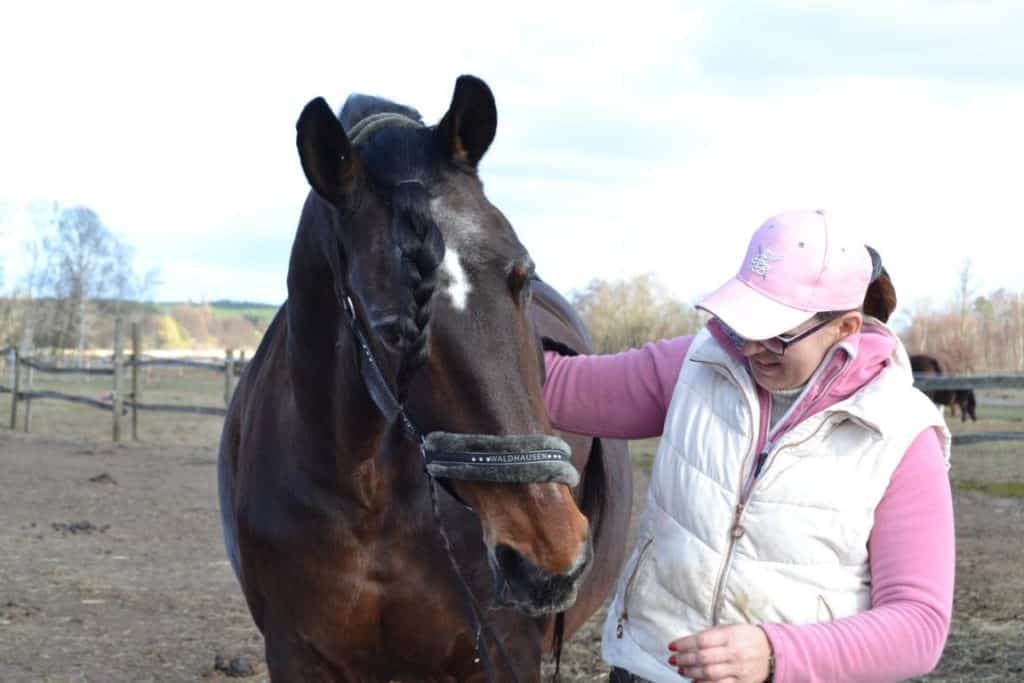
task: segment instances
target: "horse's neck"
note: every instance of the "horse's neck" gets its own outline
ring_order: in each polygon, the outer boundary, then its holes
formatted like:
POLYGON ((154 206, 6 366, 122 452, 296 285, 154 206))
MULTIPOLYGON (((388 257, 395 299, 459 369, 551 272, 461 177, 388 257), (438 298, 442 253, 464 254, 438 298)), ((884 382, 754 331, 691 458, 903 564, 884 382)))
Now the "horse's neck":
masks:
POLYGON ((287 361, 295 402, 304 423, 331 444, 336 458, 356 463, 364 461, 375 453, 388 425, 373 402, 361 378, 356 347, 350 325, 335 294, 333 272, 322 252, 324 242, 302 221, 293 248, 289 274, 287 361))

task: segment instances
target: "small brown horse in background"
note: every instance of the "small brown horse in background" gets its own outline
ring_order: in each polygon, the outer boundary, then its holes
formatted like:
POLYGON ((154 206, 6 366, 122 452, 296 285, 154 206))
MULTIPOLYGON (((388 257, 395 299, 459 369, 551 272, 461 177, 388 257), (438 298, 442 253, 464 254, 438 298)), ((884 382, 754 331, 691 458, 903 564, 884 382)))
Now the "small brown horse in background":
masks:
MULTIPOLYGON (((924 392, 938 406, 944 405, 949 407, 951 416, 955 417, 959 407, 962 421, 966 421, 969 417, 972 421, 976 421, 976 398, 973 389, 951 389, 931 390, 924 392)), ((942 365, 938 359, 931 355, 925 354, 915 354, 910 356, 911 368, 915 374, 930 376, 938 376, 946 374, 942 365)))
POLYGON ((569 636, 600 606, 616 580, 624 559, 633 489, 625 444, 569 435, 575 490, 543 468, 523 482, 454 477, 442 481, 453 495, 435 490, 423 467, 427 451, 414 434, 493 449, 485 455, 516 461, 526 444, 544 443, 547 454, 562 452, 543 408, 543 347, 588 351, 586 333, 564 300, 533 276, 532 261, 507 220, 486 198, 476 168, 495 135, 497 115, 492 94, 482 80, 459 77, 450 108, 437 126, 426 127, 415 110, 378 98, 353 95, 336 118, 321 98, 309 103, 297 122, 299 157, 312 189, 303 208, 290 259, 287 302, 281 307, 240 381, 225 420, 219 459, 219 492, 225 545, 255 622, 264 635, 268 670, 273 681, 538 681, 543 651, 560 642, 558 622, 569 636))

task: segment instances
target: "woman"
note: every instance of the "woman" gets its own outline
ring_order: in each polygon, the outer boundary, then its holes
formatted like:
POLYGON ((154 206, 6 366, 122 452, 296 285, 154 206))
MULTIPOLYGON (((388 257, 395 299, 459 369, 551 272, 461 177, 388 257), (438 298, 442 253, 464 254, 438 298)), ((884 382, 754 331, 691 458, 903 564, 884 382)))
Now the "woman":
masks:
POLYGON ((895 294, 875 252, 829 223, 822 211, 797 211, 769 218, 753 235, 739 273, 698 305, 713 316, 699 335, 664 340, 616 355, 563 357, 548 353, 545 398, 553 424, 563 430, 630 439, 661 435, 636 546, 621 577, 604 626, 602 654, 613 667, 612 681, 733 681, 743 683, 806 681, 895 681, 928 672, 936 665, 948 634, 952 605, 954 538, 951 494, 947 475, 950 438, 941 415, 924 395, 915 389, 907 355, 898 338, 883 323, 895 305, 895 294))

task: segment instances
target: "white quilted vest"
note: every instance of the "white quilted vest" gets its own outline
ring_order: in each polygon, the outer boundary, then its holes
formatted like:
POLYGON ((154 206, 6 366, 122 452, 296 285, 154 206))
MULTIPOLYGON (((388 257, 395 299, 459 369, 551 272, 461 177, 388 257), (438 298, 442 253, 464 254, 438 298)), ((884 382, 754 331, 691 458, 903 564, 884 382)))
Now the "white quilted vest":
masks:
POLYGON ((681 681, 678 672, 667 664, 669 641, 722 623, 813 623, 854 615, 871 607, 871 580, 867 548, 876 508, 908 446, 926 427, 938 427, 944 436, 948 464, 950 437, 942 416, 926 396, 914 388, 908 357, 899 339, 889 364, 881 374, 852 396, 801 422, 771 445, 765 465, 739 509, 754 460, 760 411, 750 373, 705 331, 695 338, 679 375, 654 463, 636 546, 619 582, 604 625, 602 652, 606 661, 656 683, 681 681))

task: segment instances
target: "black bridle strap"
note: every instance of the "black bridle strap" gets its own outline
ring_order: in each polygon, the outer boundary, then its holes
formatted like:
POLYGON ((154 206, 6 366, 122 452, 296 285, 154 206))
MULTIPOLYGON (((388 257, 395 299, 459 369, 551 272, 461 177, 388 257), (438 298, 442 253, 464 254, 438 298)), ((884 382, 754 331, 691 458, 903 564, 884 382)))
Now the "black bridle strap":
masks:
POLYGON ((411 421, 395 394, 391 389, 380 368, 356 317, 353 304, 350 297, 346 296, 343 299, 343 306, 347 313, 358 350, 360 372, 367 390, 378 409, 389 424, 400 418, 408 436, 414 443, 422 444, 423 440, 422 434, 411 421))

